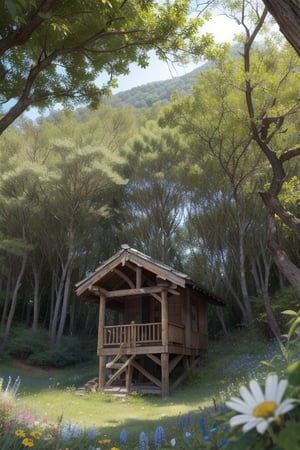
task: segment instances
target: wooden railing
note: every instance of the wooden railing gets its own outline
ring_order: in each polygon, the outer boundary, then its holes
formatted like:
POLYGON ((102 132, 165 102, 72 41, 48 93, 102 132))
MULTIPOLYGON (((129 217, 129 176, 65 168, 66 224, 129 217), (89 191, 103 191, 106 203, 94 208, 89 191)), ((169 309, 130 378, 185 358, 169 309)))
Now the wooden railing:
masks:
MULTIPOLYGON (((162 344, 162 322, 154 322, 156 323, 139 324, 133 323, 126 325, 104 326, 103 343, 104 346, 118 346, 125 344, 131 347, 138 345, 155 345, 162 344)), ((168 343, 184 344, 184 326, 172 323, 168 323, 168 343)))

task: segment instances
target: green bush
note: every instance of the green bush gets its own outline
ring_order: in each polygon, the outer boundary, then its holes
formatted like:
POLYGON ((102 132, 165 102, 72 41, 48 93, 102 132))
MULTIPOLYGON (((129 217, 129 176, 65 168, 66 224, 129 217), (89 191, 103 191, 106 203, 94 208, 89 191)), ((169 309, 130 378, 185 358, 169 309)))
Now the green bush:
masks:
POLYGON ((79 338, 75 337, 63 337, 60 344, 59 348, 49 348, 49 345, 46 350, 34 352, 28 357, 27 361, 29 364, 41 366, 49 366, 53 367, 62 368, 67 366, 76 364, 84 360, 84 352, 82 351, 81 344, 79 338))
POLYGON ((12 329, 12 333, 8 342, 7 349, 8 354, 15 358, 26 360, 33 354, 37 352, 41 352, 45 351, 48 347, 48 343, 49 339, 48 334, 46 330, 41 328, 35 331, 31 329, 19 326, 12 329))

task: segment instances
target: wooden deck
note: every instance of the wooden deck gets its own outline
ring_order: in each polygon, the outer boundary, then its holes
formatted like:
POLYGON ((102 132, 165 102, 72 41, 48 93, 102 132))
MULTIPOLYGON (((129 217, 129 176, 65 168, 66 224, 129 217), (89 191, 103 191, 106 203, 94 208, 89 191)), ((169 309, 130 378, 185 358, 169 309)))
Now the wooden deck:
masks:
POLYGON ((163 342, 162 322, 158 322, 154 323, 140 324, 133 323, 125 325, 103 326, 103 347, 117 347, 124 346, 134 348, 137 346, 149 346, 156 345, 160 346, 169 343, 174 343, 184 345, 184 326, 171 323, 168 324, 168 342, 163 342))

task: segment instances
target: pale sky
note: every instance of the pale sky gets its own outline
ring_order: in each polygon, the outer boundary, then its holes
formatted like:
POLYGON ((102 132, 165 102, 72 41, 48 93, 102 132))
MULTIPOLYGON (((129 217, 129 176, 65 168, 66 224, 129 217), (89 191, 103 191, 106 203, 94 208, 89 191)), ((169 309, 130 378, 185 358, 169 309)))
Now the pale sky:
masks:
MULTIPOLYGON (((140 86, 155 81, 161 81, 184 75, 190 72, 200 65, 192 63, 184 67, 174 67, 170 66, 165 62, 160 61, 155 55, 151 57, 149 66, 145 69, 143 69, 135 65, 130 66, 130 75, 119 77, 118 81, 119 87, 112 92, 115 93, 128 90, 134 87, 140 86)), ((242 28, 233 20, 223 15, 214 16, 202 29, 203 33, 208 32, 213 33, 216 41, 220 43, 223 42, 231 42, 234 35, 242 32, 242 28)))
MULTIPOLYGON (((155 55, 153 55, 147 68, 143 69, 134 64, 130 66, 130 73, 126 76, 119 77, 118 81, 119 87, 113 90, 113 94, 152 82, 165 80, 184 75, 190 72, 201 64, 196 65, 192 63, 184 67, 174 67, 169 65, 165 62, 160 61, 155 55)), ((241 27, 237 25, 237 23, 223 15, 212 16, 212 19, 202 28, 203 32, 213 32, 216 42, 231 42, 234 35, 242 32, 241 27)), ((41 115, 36 108, 29 108, 31 109, 24 114, 33 120, 34 120, 41 115)), ((46 116, 50 113, 47 109, 43 111, 42 115, 46 116)))

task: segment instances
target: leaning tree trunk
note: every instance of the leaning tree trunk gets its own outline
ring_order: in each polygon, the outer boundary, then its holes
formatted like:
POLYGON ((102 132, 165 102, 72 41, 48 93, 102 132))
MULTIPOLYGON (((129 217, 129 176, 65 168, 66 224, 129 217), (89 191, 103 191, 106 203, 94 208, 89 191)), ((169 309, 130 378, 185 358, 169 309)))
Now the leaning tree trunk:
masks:
POLYGON ((10 332, 12 324, 16 309, 18 295, 25 270, 28 257, 28 252, 26 252, 23 254, 21 267, 17 278, 13 293, 9 312, 6 323, 3 339, 2 348, 4 348, 7 342, 10 332))
POLYGON ((300 298, 300 268, 298 267, 292 262, 287 254, 280 244, 277 234, 276 221, 273 213, 269 213, 268 218, 268 244, 270 249, 272 253, 273 258, 277 266, 280 271, 294 288, 296 292, 298 297, 300 298))
POLYGON ((300 57, 300 0, 263 0, 265 5, 278 24, 281 32, 294 48, 300 57))

